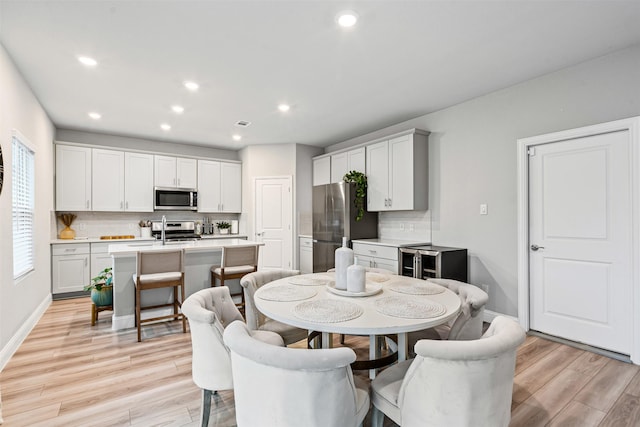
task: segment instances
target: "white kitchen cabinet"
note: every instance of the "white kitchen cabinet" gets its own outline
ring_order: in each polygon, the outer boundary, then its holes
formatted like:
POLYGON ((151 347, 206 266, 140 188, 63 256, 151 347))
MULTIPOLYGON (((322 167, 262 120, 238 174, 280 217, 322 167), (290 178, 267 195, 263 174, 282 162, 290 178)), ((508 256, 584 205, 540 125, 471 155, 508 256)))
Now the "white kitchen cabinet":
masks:
POLYGON ((177 188, 197 188, 197 163, 196 159, 180 158, 169 156, 154 155, 154 184, 156 187, 177 188))
POLYGON ((92 191, 95 196, 92 206, 92 211, 114 211, 153 212, 153 156, 148 154, 117 151, 113 150, 93 149, 92 155, 94 167, 92 173, 92 191))
POLYGON ((125 199, 124 210, 131 212, 153 212, 154 202, 154 162, 153 155, 149 154, 129 152, 125 152, 124 161, 124 181, 125 185, 124 189, 125 199))
POLYGON ((365 172, 366 156, 366 152, 364 146, 356 149, 336 154, 331 156, 330 169, 331 167, 331 183, 338 183, 343 181, 344 175, 351 171, 365 172))
POLYGON ((91 210, 92 193, 91 188, 92 172, 92 165, 91 148, 57 144, 56 147, 56 211, 87 211, 91 210))
POLYGON ((325 157, 317 158, 313 159, 313 186, 328 184, 331 182, 331 159, 330 155, 325 157))
POLYGON ((242 209, 242 177, 241 164, 237 163, 203 160, 198 160, 198 212, 240 213, 242 209))
POLYGON ((366 146, 366 172, 368 184, 367 195, 367 211, 426 210, 428 205, 428 169, 427 132, 414 132, 366 146))
POLYGON ((83 291, 84 286, 90 283, 90 244, 56 244, 52 246, 52 294, 57 294, 83 291))
POLYGON ((120 151, 97 149, 92 149, 92 156, 94 167, 92 171, 92 192, 93 194, 92 211, 124 211, 124 152, 120 151))
POLYGON ((358 265, 371 268, 380 268, 385 269, 397 274, 399 270, 399 261, 398 248, 393 246, 380 245, 367 243, 353 242, 353 246, 354 256, 357 260, 358 265))
POLYGON ((299 237, 299 269, 301 274, 313 273, 313 242, 312 238, 306 237, 299 237))

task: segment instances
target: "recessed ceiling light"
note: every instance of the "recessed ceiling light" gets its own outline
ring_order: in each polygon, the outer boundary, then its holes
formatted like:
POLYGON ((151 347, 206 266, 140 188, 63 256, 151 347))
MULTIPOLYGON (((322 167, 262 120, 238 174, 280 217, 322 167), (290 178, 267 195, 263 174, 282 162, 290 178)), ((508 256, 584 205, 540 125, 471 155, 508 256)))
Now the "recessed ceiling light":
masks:
POLYGON ((179 105, 175 105, 170 108, 177 114, 182 114, 184 111, 184 107, 183 107, 179 105))
POLYGON ((188 90, 192 91, 196 91, 199 89, 199 85, 196 83, 192 81, 186 81, 185 80, 184 85, 188 90))
POLYGON ((279 106, 278 104, 278 109, 282 112, 286 112, 290 110, 290 106, 286 104, 280 104, 279 106))
POLYGON ((168 131, 172 128, 171 127, 169 124, 165 123, 164 123, 160 125, 161 129, 164 131, 168 131))
POLYGON ((242 138, 242 136, 237 134, 233 134, 235 135, 232 135, 232 139, 235 141, 240 141, 242 138))
POLYGON ((350 11, 345 11, 341 12, 336 16, 336 20, 339 25, 344 28, 349 28, 355 25, 358 19, 358 15, 354 12, 349 10, 350 11))
POLYGON ((101 118, 101 114, 100 114, 96 112, 89 112, 88 115, 91 118, 95 120, 97 120, 101 118))
POLYGON ((97 65, 97 61, 94 59, 90 57, 84 56, 79 56, 78 59, 79 62, 86 66, 92 67, 97 65))

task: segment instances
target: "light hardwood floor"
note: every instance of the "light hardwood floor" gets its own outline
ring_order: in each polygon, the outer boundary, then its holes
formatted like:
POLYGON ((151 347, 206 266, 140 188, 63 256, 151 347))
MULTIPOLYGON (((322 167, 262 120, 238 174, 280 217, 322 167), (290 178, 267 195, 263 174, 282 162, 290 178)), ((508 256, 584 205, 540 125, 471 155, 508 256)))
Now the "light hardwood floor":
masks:
MULTIPOLYGON (((136 329, 115 333, 111 331, 110 312, 99 313, 103 316, 94 327, 90 327, 90 301, 86 298, 54 302, 0 375, 5 426, 198 426, 200 391, 191 381, 191 346, 189 333, 183 335, 179 321, 143 327, 143 343, 136 342, 136 329)), ((511 426, 640 426, 640 371, 638 367, 530 335, 518 351, 511 426)), ((211 425, 235 426, 233 392, 221 392, 223 403, 212 415, 211 425)), ((348 336, 346 343, 367 352, 367 339, 348 336)), ((395 426, 392 422, 386 419, 385 426, 395 426)))

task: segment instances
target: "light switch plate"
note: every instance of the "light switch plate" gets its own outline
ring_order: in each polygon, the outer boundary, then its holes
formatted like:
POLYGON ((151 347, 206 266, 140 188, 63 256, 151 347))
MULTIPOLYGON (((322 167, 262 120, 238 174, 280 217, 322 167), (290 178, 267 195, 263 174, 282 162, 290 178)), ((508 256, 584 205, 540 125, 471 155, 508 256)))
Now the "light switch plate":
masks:
POLYGON ((480 215, 487 215, 488 213, 488 205, 486 204, 480 204, 480 215))

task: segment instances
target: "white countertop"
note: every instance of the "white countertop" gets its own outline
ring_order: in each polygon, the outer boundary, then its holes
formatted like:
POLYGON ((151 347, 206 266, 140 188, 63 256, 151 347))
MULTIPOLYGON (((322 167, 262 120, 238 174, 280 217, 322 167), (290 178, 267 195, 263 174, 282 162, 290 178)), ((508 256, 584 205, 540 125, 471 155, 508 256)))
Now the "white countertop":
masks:
MULTIPOLYGON (((147 241, 152 242, 157 240, 152 237, 137 237, 130 239, 101 239, 98 237, 89 237, 87 238, 63 239, 52 239, 49 244, 70 244, 93 243, 117 243, 134 242, 147 241)), ((226 235, 214 234, 216 235, 202 235, 202 239, 208 240, 211 239, 247 239, 246 235, 233 234, 233 235, 228 234, 226 235)))
POLYGON ((410 241, 404 240, 386 239, 374 238, 372 239, 355 239, 351 241, 353 242, 367 244, 372 244, 384 246, 396 247, 398 248, 403 247, 422 246, 431 244, 431 242, 419 241, 410 241))
POLYGON ((299 234, 298 237, 301 238, 312 238, 312 235, 299 234))
POLYGON ((263 247, 264 243, 251 241, 237 238, 226 238, 222 239, 204 239, 196 241, 189 241, 169 242, 164 245, 160 242, 156 241, 152 242, 145 242, 126 244, 118 244, 110 245, 108 249, 108 254, 116 256, 130 256, 142 251, 166 251, 182 249, 186 252, 197 252, 216 251, 228 246, 250 246, 259 245, 263 247))

